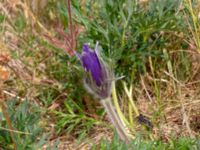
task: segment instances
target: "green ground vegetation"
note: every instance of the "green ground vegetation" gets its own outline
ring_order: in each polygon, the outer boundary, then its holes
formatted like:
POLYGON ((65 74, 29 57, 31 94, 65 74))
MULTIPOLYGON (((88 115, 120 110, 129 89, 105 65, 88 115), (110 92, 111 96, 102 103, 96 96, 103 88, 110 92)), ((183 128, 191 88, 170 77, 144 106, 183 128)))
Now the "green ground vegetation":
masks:
POLYGON ((121 150, 133 148, 137 150, 153 150, 195 150, 200 149, 200 57, 200 2, 196 0, 82 0, 71 0, 71 21, 70 19, 68 1, 41 0, 1 0, 0 7, 0 75, 0 101, 2 106, 0 110, 0 149, 10 150, 15 149, 23 150, 54 149, 117 149, 121 150), (132 142, 128 146, 119 140, 107 118, 104 110, 96 99, 86 92, 83 85, 83 72, 80 62, 72 53, 72 49, 81 53, 83 43, 89 43, 93 48, 98 40, 103 54, 114 71, 116 78, 121 78, 116 83, 118 102, 125 117, 131 125, 131 133, 134 137, 132 142), (135 114, 129 103, 127 94, 124 88, 124 82, 131 90, 132 98, 139 112, 148 117, 153 126, 152 130, 137 120, 135 114), (12 128, 8 124, 8 119, 5 112, 7 112, 12 128), (7 73, 9 77, 3 80, 3 76, 7 73), (3 70, 4 66, 7 72, 3 70))

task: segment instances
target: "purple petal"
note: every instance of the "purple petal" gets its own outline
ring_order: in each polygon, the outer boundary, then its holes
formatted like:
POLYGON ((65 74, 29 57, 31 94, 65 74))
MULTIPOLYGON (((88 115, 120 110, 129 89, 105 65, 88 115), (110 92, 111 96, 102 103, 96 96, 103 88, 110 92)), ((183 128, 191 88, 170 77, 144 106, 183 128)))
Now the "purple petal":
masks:
POLYGON ((96 53, 95 52, 90 50, 88 45, 86 44, 84 44, 83 49, 83 54, 81 55, 81 59, 83 67, 85 68, 87 72, 91 72, 92 77, 96 83, 98 85, 96 86, 101 86, 103 80, 102 67, 96 53))
POLYGON ((87 53, 88 52, 90 51, 89 45, 85 43, 83 46, 83 51, 87 53))

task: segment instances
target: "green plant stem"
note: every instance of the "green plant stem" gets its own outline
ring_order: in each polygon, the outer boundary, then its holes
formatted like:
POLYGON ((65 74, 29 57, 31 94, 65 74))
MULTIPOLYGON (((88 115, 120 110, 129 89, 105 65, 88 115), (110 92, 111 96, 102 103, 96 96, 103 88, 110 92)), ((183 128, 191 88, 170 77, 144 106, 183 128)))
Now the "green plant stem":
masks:
POLYGON ((189 5, 189 11, 191 15, 193 23, 194 29, 194 34, 193 32, 195 43, 196 41, 196 46, 197 46, 199 53, 200 51, 200 40, 198 30, 198 18, 196 14, 195 16, 193 9, 191 0, 187 0, 187 2, 189 5))
POLYGON ((118 101, 116 90, 115 86, 115 82, 112 82, 112 96, 114 104, 115 107, 118 114, 120 118, 123 122, 124 124, 130 127, 130 125, 128 121, 123 114, 120 108, 118 101))
POLYGON ((115 128, 121 140, 122 140, 127 143, 131 142, 130 141, 129 135, 128 134, 126 130, 126 126, 125 126, 120 118, 117 114, 113 105, 110 97, 107 98, 102 100, 101 99, 101 103, 104 107, 108 115, 111 122, 115 128))
MULTIPOLYGON (((132 91, 132 90, 129 91, 125 82, 123 82, 124 89, 128 97, 129 103, 130 101, 130 104, 132 107, 137 117, 138 115, 139 117, 139 112, 132 98, 132 93, 131 95, 132 91)), ((130 89, 132 89, 131 87, 130 89)))
POLYGON ((133 109, 131 104, 130 103, 129 101, 128 106, 129 119, 131 127, 134 126, 133 119, 133 109))
MULTIPOLYGON (((165 58, 167 62, 167 66, 169 73, 171 77, 174 77, 173 71, 173 67, 170 59, 166 49, 163 49, 163 53, 165 58)), ((175 81, 173 79, 172 81, 174 90, 175 92, 177 88, 176 87, 175 81)))

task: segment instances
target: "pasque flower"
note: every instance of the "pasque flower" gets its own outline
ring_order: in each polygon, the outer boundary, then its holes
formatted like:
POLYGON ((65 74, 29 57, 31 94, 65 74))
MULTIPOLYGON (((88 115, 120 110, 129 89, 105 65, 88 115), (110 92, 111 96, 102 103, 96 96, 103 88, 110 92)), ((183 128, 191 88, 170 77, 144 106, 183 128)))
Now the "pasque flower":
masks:
POLYGON ((88 44, 84 44, 82 54, 77 54, 86 72, 86 74, 84 78, 84 82, 85 86, 88 91, 96 96, 101 99, 104 99, 110 96, 111 92, 111 85, 112 79, 113 77, 112 72, 107 65, 103 60, 97 47, 98 46, 98 42, 95 49, 95 50, 90 49, 89 45, 88 44))
POLYGON ((87 90, 92 94, 99 98, 101 103, 105 109, 110 119, 110 120, 115 127, 121 139, 125 141, 125 142, 129 142, 129 138, 124 125, 121 119, 116 112, 114 107, 112 103, 111 96, 112 83, 114 78, 113 74, 111 70, 105 62, 101 56, 99 51, 97 47, 98 47, 98 42, 95 49, 95 50, 90 49, 89 45, 88 44, 84 44, 82 54, 77 54, 78 57, 81 62, 84 69, 85 69, 84 84, 87 90))

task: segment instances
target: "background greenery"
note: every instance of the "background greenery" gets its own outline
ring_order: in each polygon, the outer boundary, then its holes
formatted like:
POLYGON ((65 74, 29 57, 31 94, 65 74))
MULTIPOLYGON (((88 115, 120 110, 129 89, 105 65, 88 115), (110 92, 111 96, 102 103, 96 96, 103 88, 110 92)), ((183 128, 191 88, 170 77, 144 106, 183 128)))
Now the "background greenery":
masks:
POLYGON ((2 112, 0 110, 0 148, 5 149, 13 149, 16 142, 17 149, 68 149, 72 148, 99 149, 127 149, 132 146, 136 149, 199 149, 200 109, 200 76, 199 7, 199 0, 151 0, 147 1, 131 0, 80 0, 71 2, 72 16, 74 27, 73 32, 76 42, 74 50, 81 52, 83 43, 90 43, 93 48, 98 40, 103 53, 114 70, 116 77, 125 77, 116 82, 119 100, 126 117, 129 112, 126 98, 122 84, 122 80, 133 86, 133 98, 140 112, 148 117, 154 126, 153 130, 149 130, 136 121, 133 114, 134 126, 136 138, 130 145, 126 145, 119 141, 118 137, 113 135, 112 127, 108 122, 104 111, 96 99, 85 91, 82 82, 82 69, 80 63, 75 56, 69 55, 70 47, 67 43, 72 38, 70 34, 68 9, 66 1, 46 0, 23 1, 17 0, 9 1, 3 0, 0 5, 0 35, 1 55, 8 55, 10 60, 7 65, 11 77, 3 83, 2 89, 8 109, 14 132, 14 142, 12 139, 2 112))

